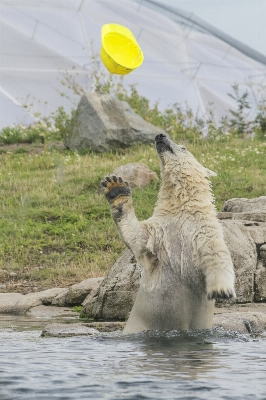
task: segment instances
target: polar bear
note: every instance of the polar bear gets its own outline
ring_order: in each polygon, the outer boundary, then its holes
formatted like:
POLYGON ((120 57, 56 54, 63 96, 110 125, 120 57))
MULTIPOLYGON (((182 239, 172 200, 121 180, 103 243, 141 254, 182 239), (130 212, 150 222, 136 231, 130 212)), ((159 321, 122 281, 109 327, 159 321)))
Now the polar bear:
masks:
POLYGON ((213 173, 202 166, 184 146, 177 145, 164 134, 155 136, 156 149, 161 162, 161 171, 162 183, 152 218, 139 222, 134 211, 130 187, 121 177, 107 176, 101 183, 105 195, 110 205, 112 217, 118 229, 121 238, 133 253, 142 270, 139 290, 133 307, 123 333, 135 333, 145 330, 172 330, 207 329, 212 327, 215 299, 221 298, 226 299, 235 298, 234 283, 234 270, 229 251, 224 241, 222 229, 216 215, 209 178, 213 173))

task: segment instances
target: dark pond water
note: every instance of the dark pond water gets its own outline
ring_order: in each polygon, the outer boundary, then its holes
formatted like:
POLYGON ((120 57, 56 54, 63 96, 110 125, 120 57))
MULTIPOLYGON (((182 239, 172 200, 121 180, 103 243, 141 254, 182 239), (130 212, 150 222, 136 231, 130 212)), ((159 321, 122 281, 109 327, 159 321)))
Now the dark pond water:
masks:
POLYGON ((40 330, 26 331, 3 327, 0 331, 0 400, 32 399, 36 400, 49 399, 93 399, 109 400, 130 399, 161 399, 165 400, 184 399, 266 399, 266 338, 254 339, 221 330, 182 333, 174 332, 161 332, 124 336, 119 333, 100 334, 96 337, 49 338, 40 337, 40 330))

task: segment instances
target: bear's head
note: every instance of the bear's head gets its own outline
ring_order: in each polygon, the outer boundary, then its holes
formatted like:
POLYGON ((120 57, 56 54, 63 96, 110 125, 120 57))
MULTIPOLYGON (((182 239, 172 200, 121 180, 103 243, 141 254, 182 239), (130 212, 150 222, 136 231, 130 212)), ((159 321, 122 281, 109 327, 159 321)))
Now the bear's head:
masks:
POLYGON ((167 136, 163 134, 158 134, 155 139, 157 152, 161 162, 161 166, 162 186, 159 195, 157 206, 161 206, 165 207, 166 201, 171 209, 180 207, 184 208, 199 207, 204 209, 207 206, 213 203, 213 198, 211 190, 210 182, 208 178, 217 175, 203 166, 202 166, 188 150, 182 145, 177 145, 167 136))

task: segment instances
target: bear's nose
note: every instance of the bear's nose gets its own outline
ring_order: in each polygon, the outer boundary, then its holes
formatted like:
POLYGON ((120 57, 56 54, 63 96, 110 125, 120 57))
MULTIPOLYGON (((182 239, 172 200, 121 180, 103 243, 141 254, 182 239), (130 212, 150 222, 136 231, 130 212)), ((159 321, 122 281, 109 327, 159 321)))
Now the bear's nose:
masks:
POLYGON ((155 141, 158 141, 163 139, 167 137, 166 136, 165 134, 159 134, 155 137, 155 141))

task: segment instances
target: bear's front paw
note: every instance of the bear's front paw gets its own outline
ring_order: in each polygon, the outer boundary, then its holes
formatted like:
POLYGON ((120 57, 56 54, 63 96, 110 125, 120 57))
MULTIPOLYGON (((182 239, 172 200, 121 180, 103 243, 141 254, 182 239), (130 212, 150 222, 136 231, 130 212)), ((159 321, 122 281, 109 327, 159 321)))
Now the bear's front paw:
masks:
POLYGON ((121 177, 117 177, 116 175, 110 176, 112 177, 106 176, 105 178, 101 183, 102 188, 106 198, 110 204, 113 204, 118 198, 119 202, 124 202, 130 195, 131 197, 131 191, 128 182, 124 181, 121 177))
POLYGON ((210 292, 208 292, 207 296, 208 300, 211 300, 216 299, 214 300, 223 299, 227 299, 227 300, 231 299, 235 299, 236 297, 234 289, 229 289, 225 290, 226 289, 222 290, 214 290, 210 292))

